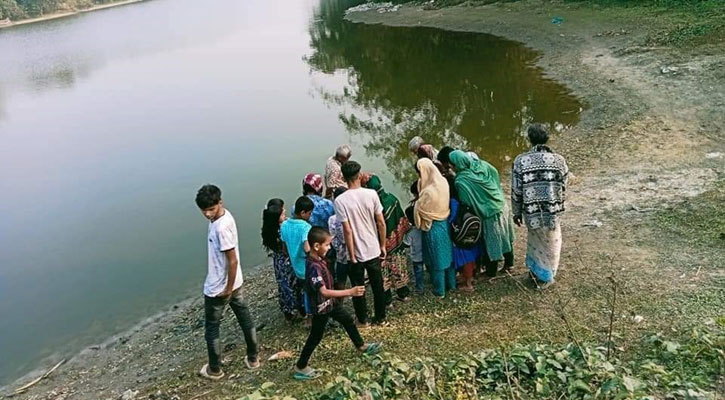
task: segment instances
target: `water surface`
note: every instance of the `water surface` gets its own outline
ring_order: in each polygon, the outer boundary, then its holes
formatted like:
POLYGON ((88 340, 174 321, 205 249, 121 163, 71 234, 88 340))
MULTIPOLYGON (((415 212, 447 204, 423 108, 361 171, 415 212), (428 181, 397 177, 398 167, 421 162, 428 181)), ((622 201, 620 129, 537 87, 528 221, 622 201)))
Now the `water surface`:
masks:
POLYGON ((447 143, 475 150, 502 169, 525 145, 522 132, 528 121, 575 124, 580 105, 562 86, 544 78, 534 64, 537 54, 517 44, 485 35, 448 32, 431 29, 355 25, 342 20, 343 9, 360 1, 314 1, 250 0, 242 2, 178 0, 154 1, 0 31, 0 212, 0 385, 51 359, 72 354, 188 296, 199 295, 206 268, 206 223, 193 203, 195 190, 209 181, 222 187, 226 204, 238 221, 243 268, 246 274, 266 259, 258 242, 261 208, 269 197, 281 197, 291 204, 299 193, 301 177, 308 171, 322 172, 325 160, 338 144, 350 142, 365 169, 378 172, 389 189, 403 197, 412 177, 412 160, 407 153, 407 141, 417 133, 439 147, 447 143))

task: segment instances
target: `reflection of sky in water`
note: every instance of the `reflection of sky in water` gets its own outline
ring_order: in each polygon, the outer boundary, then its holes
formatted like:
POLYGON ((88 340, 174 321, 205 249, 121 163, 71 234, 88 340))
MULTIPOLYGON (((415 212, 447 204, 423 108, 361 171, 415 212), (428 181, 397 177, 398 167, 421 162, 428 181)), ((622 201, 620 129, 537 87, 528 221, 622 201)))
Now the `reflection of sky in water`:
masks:
MULTIPOLYGON (((198 186, 211 181, 219 185, 238 223, 243 267, 246 272, 265 260, 259 240, 260 212, 269 197, 281 197, 291 204, 300 193, 302 176, 309 171, 320 171, 336 146, 349 140, 335 113, 311 95, 309 68, 302 57, 310 52, 307 29, 312 3, 262 0, 241 2, 178 0, 154 1, 0 32, 0 54, 9 55, 0 65, 0 142, 0 190, 7 200, 0 203, 0 324, 0 383, 29 369, 41 358, 59 349, 70 352, 124 328, 164 306, 198 293, 206 269, 206 224, 192 201, 198 186)), ((383 164, 360 153, 356 157, 371 169, 381 170, 383 164)))
POLYGON ((195 190, 206 181, 221 185, 226 203, 237 219, 244 271, 265 260, 259 244, 260 212, 269 197, 283 197, 290 205, 299 194, 301 177, 308 171, 322 172, 325 161, 339 143, 352 142, 355 159, 380 175, 387 189, 406 198, 408 175, 412 170, 406 142, 417 131, 435 144, 465 143, 485 150, 489 142, 512 154, 518 148, 508 132, 538 114, 556 119, 563 107, 556 102, 542 112, 541 93, 559 95, 549 83, 536 90, 528 80, 541 78, 529 68, 516 67, 524 95, 509 101, 496 90, 492 104, 485 81, 479 80, 480 68, 466 60, 480 61, 442 32, 424 31, 416 41, 407 30, 396 31, 382 27, 356 27, 340 21, 341 2, 323 0, 319 15, 311 13, 316 1, 257 0, 240 2, 181 0, 157 0, 75 17, 0 31, 0 192, 6 195, 0 205, 0 325, 0 383, 27 370, 59 349, 69 352, 98 341, 173 302, 198 293, 205 271, 205 223, 192 201, 195 190), (475 136, 501 119, 510 121, 499 139, 475 136), (411 68, 410 63, 428 62, 448 69, 452 58, 461 70, 437 73, 435 67, 411 68), (448 52, 443 59, 430 56, 435 45, 448 52), (496 121, 480 117, 489 112, 496 116, 496 121), (327 33, 324 40, 317 38, 321 28, 327 33))
POLYGON ((0 53, 13 59, 9 62, 0 62, 0 82, 9 87, 22 87, 40 90, 57 87, 70 88, 77 77, 86 77, 95 70, 107 64, 155 53, 206 43, 231 34, 235 25, 244 17, 244 3, 232 2, 225 5, 226 12, 220 13, 214 7, 194 8, 174 5, 168 0, 155 1, 95 12, 92 17, 82 15, 4 30, 0 32, 0 53), (126 26, 122 29, 108 29, 108 24, 126 20, 126 26))

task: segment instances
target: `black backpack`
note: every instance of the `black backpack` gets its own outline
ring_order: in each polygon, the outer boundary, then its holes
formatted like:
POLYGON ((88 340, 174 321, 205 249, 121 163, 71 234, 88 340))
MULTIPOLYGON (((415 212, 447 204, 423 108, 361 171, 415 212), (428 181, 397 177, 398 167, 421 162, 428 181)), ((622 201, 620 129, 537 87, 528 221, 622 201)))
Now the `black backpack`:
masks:
POLYGON ((452 224, 452 239, 455 245, 460 248, 472 248, 479 244, 482 233, 482 226, 480 218, 468 207, 460 202, 455 220, 452 224))

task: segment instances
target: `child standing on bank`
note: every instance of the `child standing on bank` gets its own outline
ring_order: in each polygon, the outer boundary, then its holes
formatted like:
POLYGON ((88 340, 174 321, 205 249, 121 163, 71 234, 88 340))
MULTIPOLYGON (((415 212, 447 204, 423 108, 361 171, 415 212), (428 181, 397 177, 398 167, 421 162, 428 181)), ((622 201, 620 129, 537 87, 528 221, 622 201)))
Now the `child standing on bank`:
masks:
POLYGON ((295 288, 296 295, 303 314, 309 313, 306 296, 304 294, 305 264, 306 254, 309 250, 309 246, 307 240, 308 233, 312 227, 308 221, 314 208, 314 204, 312 200, 305 196, 301 196, 295 202, 293 218, 285 220, 281 225, 280 230, 280 237, 282 241, 284 250, 289 256, 297 281, 295 288))
POLYGON ((405 243, 409 248, 409 254, 414 271, 415 279, 415 289, 417 294, 422 294, 424 291, 424 269, 423 240, 422 231, 415 226, 414 215, 414 205, 419 196, 417 179, 410 187, 410 192, 413 197, 410 206, 405 210, 406 216, 411 225, 411 230, 405 235, 405 243))
MULTIPOLYGON (((454 241, 453 246, 453 260, 456 271, 460 271, 462 277, 464 281, 463 285, 460 289, 464 292, 469 293, 474 290, 473 283, 473 279, 477 261, 482 257, 482 246, 475 246, 471 248, 458 247, 454 241)), ((466 207, 457 199, 457 193, 454 186, 450 186, 451 188, 450 206, 451 212, 447 221, 453 226, 456 222, 458 217, 458 213, 462 213, 466 211, 466 207)))
POLYGON ((415 290, 416 294, 423 294, 424 290, 424 277, 423 244, 422 231, 415 227, 414 214, 414 206, 412 205, 405 209, 406 216, 411 224, 411 228, 405 237, 404 242, 409 248, 409 256, 413 267, 415 279, 415 290))
POLYGON ((353 317, 343 308, 339 299, 350 296, 359 297, 364 295, 365 290, 364 286, 358 286, 345 290, 333 290, 334 284, 332 275, 328 269, 325 257, 331 246, 332 237, 326 229, 314 226, 309 232, 307 241, 310 248, 306 263, 306 275, 305 279, 306 289, 309 297, 312 316, 312 328, 295 367, 294 379, 301 380, 309 380, 317 377, 316 371, 308 366, 308 362, 313 352, 321 341, 327 324, 330 318, 338 322, 346 331, 357 350, 361 353, 368 355, 376 354, 381 349, 381 344, 377 343, 365 344, 356 326, 353 317))
POLYGON ((248 306, 243 297, 242 288, 243 279, 239 261, 238 239, 235 221, 231 213, 225 209, 221 197, 221 190, 213 185, 205 185, 198 190, 195 201, 205 218, 209 219, 208 236, 208 271, 204 285, 205 335, 207 346, 209 362, 202 367, 199 375, 212 380, 220 380, 224 375, 221 366, 221 344, 219 329, 224 310, 228 304, 232 309, 243 332, 247 348, 245 363, 249 369, 259 368, 258 349, 255 327, 248 306))

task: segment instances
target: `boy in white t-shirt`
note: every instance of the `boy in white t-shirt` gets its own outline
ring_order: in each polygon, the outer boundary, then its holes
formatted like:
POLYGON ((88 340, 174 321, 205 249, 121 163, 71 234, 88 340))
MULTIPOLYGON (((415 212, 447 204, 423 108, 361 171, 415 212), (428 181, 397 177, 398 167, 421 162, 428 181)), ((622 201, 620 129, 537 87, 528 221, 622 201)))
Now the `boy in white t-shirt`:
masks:
POLYGON ((239 261, 238 238, 235 220, 230 212, 225 209, 221 197, 221 191, 217 186, 207 184, 200 188, 195 200, 203 215, 210 221, 208 229, 208 271, 203 289, 205 314, 205 337, 207 344, 209 363, 202 367, 199 375, 212 380, 219 380, 225 375, 221 369, 221 341, 219 337, 219 328, 224 310, 228 304, 231 307, 244 334, 247 347, 247 355, 245 362, 249 369, 259 368, 258 351, 255 326, 241 288, 243 279, 239 261))

